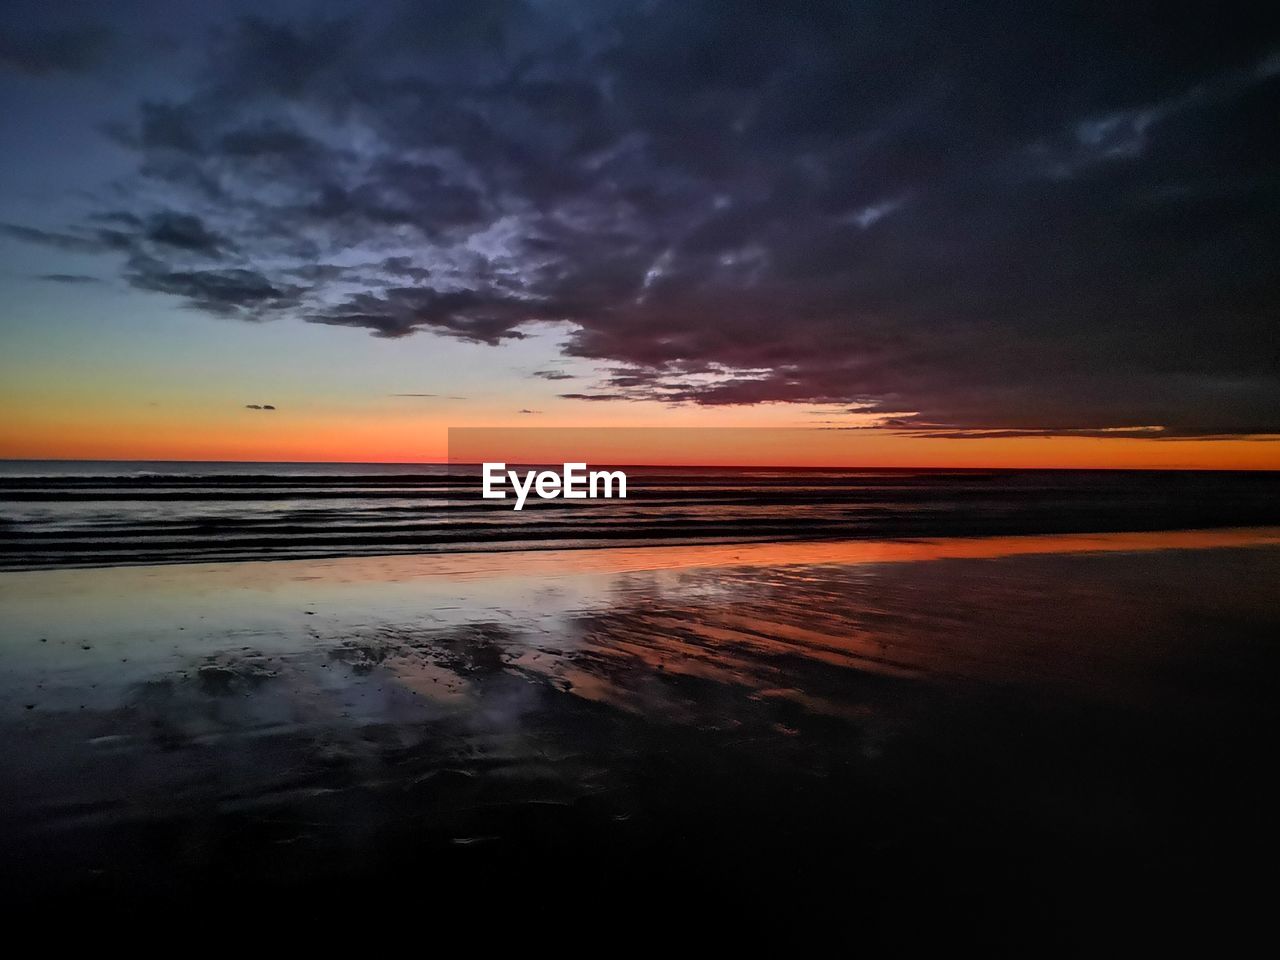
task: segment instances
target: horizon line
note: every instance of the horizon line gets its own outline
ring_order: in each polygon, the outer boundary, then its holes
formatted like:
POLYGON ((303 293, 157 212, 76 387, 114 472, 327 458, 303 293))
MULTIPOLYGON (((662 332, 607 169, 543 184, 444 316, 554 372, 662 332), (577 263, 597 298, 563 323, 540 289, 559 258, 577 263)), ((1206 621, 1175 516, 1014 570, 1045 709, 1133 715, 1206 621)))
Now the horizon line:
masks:
MULTIPOLYGON (((606 461, 598 465, 620 469, 655 468, 702 470, 783 470, 816 472, 842 470, 962 472, 1143 472, 1160 473, 1183 472, 1220 473, 1280 473, 1280 468, 1264 466, 1254 467, 1227 467, 1169 466, 1147 467, 1118 466, 928 466, 885 464, 845 464, 811 465, 719 463, 619 463, 606 461)), ((444 461, 432 460, 410 461, 336 460, 235 460, 120 458, 56 458, 0 457, 0 464, 15 463, 192 464, 344 466, 403 466, 464 467, 499 461, 444 461)), ((511 466, 524 467, 552 466, 553 462, 500 461, 511 466)), ((584 461, 558 461, 562 463, 584 461)))

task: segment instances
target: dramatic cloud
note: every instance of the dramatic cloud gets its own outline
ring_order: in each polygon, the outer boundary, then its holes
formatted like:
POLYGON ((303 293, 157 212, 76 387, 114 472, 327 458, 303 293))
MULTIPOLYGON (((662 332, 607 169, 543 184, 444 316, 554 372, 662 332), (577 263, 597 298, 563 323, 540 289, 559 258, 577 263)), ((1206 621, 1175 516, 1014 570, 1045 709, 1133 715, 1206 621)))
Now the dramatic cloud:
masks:
POLYGON ((0 33, 0 66, 35 75, 60 72, 79 73, 96 66, 102 59, 110 43, 110 36, 104 28, 94 26, 7 33, 0 33))
POLYGON ((103 252, 110 248, 100 239, 65 233, 52 232, 14 224, 0 224, 0 234, 30 243, 42 245, 71 252, 88 253, 103 252))
POLYGON ((144 235, 146 239, 160 246, 174 248, 214 258, 218 257, 231 248, 227 240, 210 231, 197 216, 168 212, 163 212, 151 216, 146 224, 144 235))
POLYGON ((214 314, 252 319, 297 304, 300 288, 275 285, 262 274, 250 269, 171 270, 163 263, 143 257, 131 259, 131 268, 125 277, 138 288, 182 297, 189 305, 214 314))
POLYGON ((715 405, 769 402, 842 404, 884 417, 885 425, 965 436, 1053 433, 1167 437, 1280 432, 1280 124, 1280 37, 1259 5, 1051 5, 934 3, 502 2, 353 6, 349 18, 280 22, 250 19, 214 38, 198 81, 153 98, 110 129, 114 140, 136 154, 138 171, 118 207, 56 232, 6 225, 7 235, 71 252, 114 253, 129 283, 213 314, 260 321, 281 315, 398 338, 422 331, 493 345, 520 338, 532 322, 563 322, 568 356, 598 362, 609 372, 569 398, 715 405))

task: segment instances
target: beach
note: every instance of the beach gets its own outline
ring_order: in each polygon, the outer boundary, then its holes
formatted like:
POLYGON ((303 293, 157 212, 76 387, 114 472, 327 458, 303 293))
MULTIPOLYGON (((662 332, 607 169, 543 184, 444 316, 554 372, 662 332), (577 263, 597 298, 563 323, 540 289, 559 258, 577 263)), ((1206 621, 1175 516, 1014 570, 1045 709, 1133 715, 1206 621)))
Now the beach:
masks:
POLYGON ((520 0, 53 4, 15 0, 0 6, 0 695, 0 906, 43 941, 240 950, 288 945, 455 952, 636 951, 799 953, 979 958, 1249 956, 1274 937, 1280 651, 1280 31, 1263 6, 1078 4, 520 0))
POLYGON ((559 550, 0 572, 3 660, 0 682, 0 824, 8 898, 35 901, 74 894, 102 904, 250 891, 282 901, 378 888, 442 902, 463 878, 501 877, 520 885, 567 874, 578 884, 637 885, 676 875, 681 889, 821 888, 884 920, 923 911, 992 935, 1052 922, 1072 937, 1117 914, 1192 902, 1246 911, 1260 891, 1234 887, 1232 865, 1276 850, 1267 758, 1278 707, 1280 528, 1199 531, 559 550))

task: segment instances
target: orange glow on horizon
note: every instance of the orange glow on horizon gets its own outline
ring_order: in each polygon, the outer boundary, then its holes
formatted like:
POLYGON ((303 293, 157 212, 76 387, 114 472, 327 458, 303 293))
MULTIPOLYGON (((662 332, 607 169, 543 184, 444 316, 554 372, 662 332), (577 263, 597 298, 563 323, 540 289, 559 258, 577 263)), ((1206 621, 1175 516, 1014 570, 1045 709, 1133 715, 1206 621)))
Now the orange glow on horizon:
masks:
MULTIPOLYGON (((831 430, 791 427, 630 429, 631 424, 555 424, 556 430, 500 425, 484 429, 485 443, 451 451, 448 432, 462 417, 451 417, 451 424, 416 412, 365 411, 345 415, 327 411, 281 411, 264 413, 237 410, 195 418, 187 411, 133 411, 127 416, 101 410, 89 415, 49 412, 0 424, 0 459, 177 460, 287 462, 418 463, 493 460, 530 463, 571 460, 632 465, 677 466, 1001 468, 1111 468, 1280 470, 1280 442, 1265 439, 1173 440, 1065 436, 969 439, 934 439, 882 430, 831 430)), ((466 427, 486 426, 478 417, 466 427)))
POLYGON ((1044 437, 941 439, 908 435, 889 430, 834 430, 769 427, 747 428, 588 428, 532 429, 508 427, 450 430, 450 459, 456 462, 558 463, 570 460, 640 466, 719 466, 820 468, 993 468, 1280 469, 1280 443, 1264 440, 1156 440, 1144 438, 1044 437))

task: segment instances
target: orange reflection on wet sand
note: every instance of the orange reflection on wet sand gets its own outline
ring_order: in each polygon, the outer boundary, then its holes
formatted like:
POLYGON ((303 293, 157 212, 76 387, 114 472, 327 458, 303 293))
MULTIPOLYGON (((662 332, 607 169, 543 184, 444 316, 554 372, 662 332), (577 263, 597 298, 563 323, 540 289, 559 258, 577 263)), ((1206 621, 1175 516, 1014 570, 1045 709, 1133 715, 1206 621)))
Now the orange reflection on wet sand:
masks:
POLYGON ((991 559, 1021 555, 1102 552, 1133 552, 1174 549, 1203 549, 1280 544, 1280 527, 1255 527, 1230 529, 1087 534, 1062 534, 934 539, 812 541, 551 551, 520 553, 498 553, 383 559, 383 563, 406 559, 416 567, 415 573, 460 576, 497 573, 578 572, 612 573, 679 568, 896 563, 948 559, 991 559))

